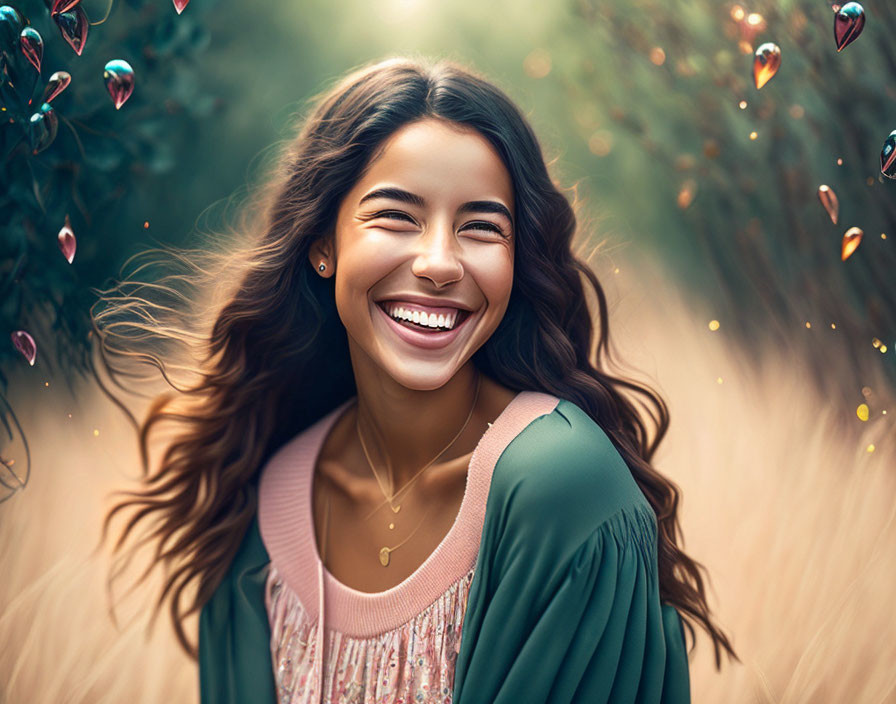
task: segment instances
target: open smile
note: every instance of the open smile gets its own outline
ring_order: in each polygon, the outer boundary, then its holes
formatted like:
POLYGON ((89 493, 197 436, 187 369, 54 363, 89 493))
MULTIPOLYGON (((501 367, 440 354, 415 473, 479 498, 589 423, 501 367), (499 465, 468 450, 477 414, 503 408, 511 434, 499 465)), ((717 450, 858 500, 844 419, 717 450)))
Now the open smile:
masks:
POLYGON ((432 327, 408 320, 399 320, 388 313, 385 306, 392 305, 392 301, 382 301, 375 304, 376 308, 380 311, 388 326, 400 339, 416 347, 427 349, 437 349, 447 346, 457 338, 462 330, 466 329, 468 320, 474 316, 471 312, 457 309, 454 325, 451 329, 444 329, 445 320, 443 318, 443 327, 432 327))

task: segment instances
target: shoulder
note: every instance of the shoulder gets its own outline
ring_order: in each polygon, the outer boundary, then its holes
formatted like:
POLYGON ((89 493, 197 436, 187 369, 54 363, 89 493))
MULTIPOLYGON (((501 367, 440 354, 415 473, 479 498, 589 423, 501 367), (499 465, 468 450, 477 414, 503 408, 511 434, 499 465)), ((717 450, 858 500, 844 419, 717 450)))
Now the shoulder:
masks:
POLYGON ((500 513, 508 529, 536 531, 578 544, 620 511, 654 512, 632 476, 628 466, 606 432, 582 409, 571 401, 560 399, 553 411, 535 418, 506 446, 495 467, 489 501, 493 513, 500 513))

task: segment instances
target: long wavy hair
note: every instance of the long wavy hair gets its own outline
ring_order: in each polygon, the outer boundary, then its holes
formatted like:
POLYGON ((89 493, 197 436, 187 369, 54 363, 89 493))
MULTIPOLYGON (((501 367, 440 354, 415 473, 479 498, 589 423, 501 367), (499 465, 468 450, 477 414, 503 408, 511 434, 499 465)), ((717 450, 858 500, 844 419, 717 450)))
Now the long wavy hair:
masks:
MULTIPOLYGON (((103 544, 112 518, 123 509, 133 510, 112 551, 118 560, 136 524, 153 519, 140 544, 155 544, 154 558, 138 583, 158 564, 164 565, 164 586, 153 611, 153 620, 168 598, 177 640, 191 656, 198 656, 184 631, 183 620, 201 609, 222 581, 256 512, 258 476, 267 459, 288 440, 356 393, 346 334, 336 311, 333 280, 316 276, 307 259, 312 241, 333 231, 339 205, 384 140, 404 125, 432 116, 474 128, 494 145, 512 179, 516 205, 515 273, 508 308, 494 334, 473 356, 475 367, 511 389, 541 391, 574 402, 607 432, 657 516, 660 598, 680 612, 693 649, 696 641, 692 620, 712 637, 717 669, 721 668, 720 649, 739 661, 726 635, 711 621, 700 565, 680 550, 679 488, 650 465, 669 424, 668 408, 656 391, 613 373, 606 296, 594 272, 572 249, 577 227, 575 208, 552 180, 535 134, 515 104, 490 82, 454 62, 398 58, 359 68, 315 98, 295 137, 286 143, 272 177, 245 207, 229 241, 192 250, 154 249, 129 279, 102 291, 92 311, 100 365, 119 388, 131 391, 143 386, 135 369, 145 363, 171 386, 151 395, 144 421, 131 418, 138 434, 143 473, 140 486, 111 508, 103 524, 103 544), (175 429, 156 468, 149 468, 150 431, 167 422, 175 429), (648 428, 633 399, 639 396, 654 429, 648 428), (147 282, 149 268, 157 263, 165 274, 147 282), (597 329, 587 295, 596 302, 597 329)), ((96 377, 122 410, 131 411, 96 377)))

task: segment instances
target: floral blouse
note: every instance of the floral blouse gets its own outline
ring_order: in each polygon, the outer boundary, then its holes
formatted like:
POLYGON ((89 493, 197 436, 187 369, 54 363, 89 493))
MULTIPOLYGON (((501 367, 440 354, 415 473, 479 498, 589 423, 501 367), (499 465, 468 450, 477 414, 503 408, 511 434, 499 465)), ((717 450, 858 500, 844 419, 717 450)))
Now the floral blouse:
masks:
MULTIPOLYGON (((325 664, 322 701, 334 704, 401 704, 413 702, 450 703, 453 687, 454 673, 469 588, 474 573, 473 569, 435 600, 432 605, 403 625, 372 637, 364 638, 351 637, 336 630, 326 629, 326 648, 322 659, 325 664)), ((318 700, 312 689, 316 649, 320 647, 316 620, 311 617, 272 564, 266 584, 266 603, 271 622, 272 636, 271 642, 278 704, 302 704, 318 700)))

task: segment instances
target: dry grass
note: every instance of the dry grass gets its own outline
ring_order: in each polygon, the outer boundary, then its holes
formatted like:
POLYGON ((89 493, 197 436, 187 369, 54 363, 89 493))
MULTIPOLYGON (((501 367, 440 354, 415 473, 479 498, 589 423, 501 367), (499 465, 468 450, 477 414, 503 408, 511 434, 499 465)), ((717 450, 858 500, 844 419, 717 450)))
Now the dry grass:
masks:
MULTIPOLYGON (((713 334, 706 326, 714 311, 678 299, 675 288, 646 264, 620 264, 621 274, 602 274, 613 306, 611 329, 627 364, 662 392, 671 407, 672 425, 656 462, 683 490, 681 513, 688 553, 708 567, 711 580, 710 603, 744 663, 715 672, 708 640, 701 633, 691 665, 693 702, 896 702, 896 639, 892 632, 891 600, 896 594, 896 449, 894 445, 896 404, 882 418, 876 406, 869 422, 838 418, 802 377, 800 360, 778 350, 738 350, 726 341, 725 326, 713 334)), ((138 468, 132 433, 116 409, 92 391, 71 402, 55 379, 47 389, 37 368, 14 380, 14 391, 33 402, 16 404, 33 445, 33 476, 27 490, 0 507, 0 644, 0 701, 16 704, 195 702, 198 698, 196 667, 178 648, 164 613, 151 639, 144 640, 145 615, 156 592, 146 588, 129 597, 120 609, 121 627, 117 630, 107 615, 104 579, 108 555, 91 556, 110 489, 123 487, 138 468)), ((868 378, 867 384, 882 394, 881 380, 868 378)))
MULTIPOLYGON (((98 539, 103 514, 110 504, 108 492, 125 487, 138 471, 139 460, 131 428, 113 406, 93 391, 74 402, 52 379, 48 389, 35 376, 32 398, 37 404, 15 404, 30 440, 33 461, 31 478, 27 488, 0 506, 0 561, 4 572, 0 587, 0 702, 146 704, 198 701, 198 683, 195 665, 180 652, 163 611, 150 641, 145 640, 148 608, 157 593, 159 578, 125 598, 127 579, 118 587, 117 628, 107 610, 105 576, 109 565, 108 550, 92 554, 98 539)), ((140 568, 138 555, 134 566, 140 568)))

